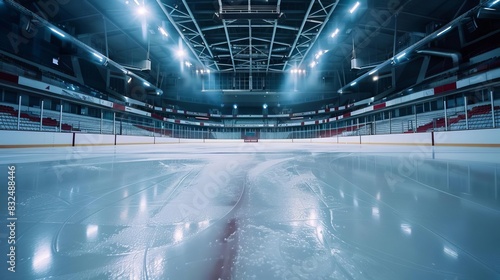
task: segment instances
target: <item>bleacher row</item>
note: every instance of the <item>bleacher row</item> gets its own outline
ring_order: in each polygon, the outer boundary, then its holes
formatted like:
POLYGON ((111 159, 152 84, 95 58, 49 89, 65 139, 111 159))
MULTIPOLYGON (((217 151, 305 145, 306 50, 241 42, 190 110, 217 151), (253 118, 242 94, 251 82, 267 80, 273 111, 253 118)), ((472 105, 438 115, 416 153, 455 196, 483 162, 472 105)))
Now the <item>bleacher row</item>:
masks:
MULTIPOLYGON (((416 117, 412 115, 394 118, 390 120, 381 120, 369 125, 362 124, 321 131, 317 133, 306 131, 280 132, 264 132, 260 137, 268 139, 302 138, 306 135, 314 134, 314 137, 325 137, 378 134, 405 133, 436 131, 444 131, 446 124, 443 111, 437 111, 420 114, 416 117)), ((170 130, 155 128, 137 124, 135 125, 128 122, 115 122, 115 128, 112 120, 94 118, 75 114, 63 113, 63 124, 59 124, 60 113, 49 110, 44 110, 41 131, 59 131, 59 125, 62 132, 69 132, 73 131, 85 133, 120 134, 142 136, 169 136, 173 137, 180 136, 170 130)), ((448 130, 482 129, 493 127, 491 104, 472 107, 467 113, 467 119, 463 111, 448 110, 448 130)), ((7 130, 17 130, 19 113, 15 108, 0 104, 0 129, 7 130)), ((22 111, 20 115, 19 130, 40 130, 40 121, 39 112, 22 111)), ((200 137, 224 139, 240 139, 240 132, 214 132, 213 134, 201 135, 200 137)), ((495 106, 495 127, 500 127, 500 106, 495 106)))
MULTIPOLYGON (((113 120, 102 120, 102 125, 100 119, 85 116, 63 113, 63 122, 61 125, 61 132, 99 133, 106 134, 121 133, 125 135, 148 136, 152 136, 155 132, 148 129, 144 126, 134 125, 127 122, 122 123, 118 122, 115 123, 116 127, 113 129, 113 120)), ((18 126, 18 111, 11 106, 0 105, 0 129, 7 130, 17 130, 18 126)), ((20 116, 19 127, 20 130, 25 130, 40 131, 40 117, 34 115, 29 112, 21 112, 20 116)), ((49 110, 44 110, 42 122, 42 131, 59 131, 59 121, 60 113, 49 110)))
MULTIPOLYGON (((339 135, 344 136, 380 134, 411 133, 417 132, 417 133, 433 131, 444 131, 446 124, 443 111, 437 111, 420 114, 416 117, 412 115, 377 121, 371 126, 362 124, 321 131, 320 137, 330 137, 339 135)), ((448 110, 449 114, 447 124, 449 130, 481 129, 492 128, 493 124, 491 109, 491 105, 487 104, 474 107, 469 110, 467 114, 467 120, 464 113, 459 113, 455 110, 448 110)), ((495 127, 500 127, 500 106, 495 106, 495 127)))
MULTIPOLYGON (((40 117, 30 115, 26 113, 21 112, 20 117, 19 126, 20 130, 40 130, 40 121, 42 122, 42 130, 47 131, 55 131, 59 130, 59 122, 55 119, 48 116, 40 120, 40 118, 40 117)), ((12 107, 3 105, 0 105, 0 129, 17 129, 18 123, 18 111, 12 107)), ((61 126, 61 131, 72 131, 73 129, 71 125, 66 124, 62 123, 61 126)))
POLYGON ((261 130, 260 134, 260 138, 263 139, 288 139, 292 136, 290 136, 290 132, 262 132, 261 130))
MULTIPOLYGON (((451 125, 452 130, 461 130, 466 129, 467 122, 469 129, 475 129, 490 128, 493 126, 493 122, 491 110, 491 106, 487 105, 473 108, 468 114, 468 120, 466 121, 464 117, 461 117, 459 121, 451 125)), ((500 106, 494 106, 495 122, 495 126, 498 127, 500 126, 500 106)))
POLYGON ((258 126, 271 125, 276 126, 278 121, 274 120, 262 119, 240 119, 236 120, 232 119, 230 120, 225 120, 223 121, 224 125, 230 127, 230 126, 234 126, 243 125, 241 126, 249 125, 258 126))
MULTIPOLYGON (((448 118, 447 123, 450 130, 480 129, 490 128, 494 127, 493 126, 492 110, 491 105, 480 105, 473 108, 467 112, 467 116, 464 114, 457 114, 448 118)), ((417 127, 416 132, 423 132, 444 130, 446 123, 445 118, 439 117, 441 118, 435 118, 424 124, 417 127)), ((495 114, 495 125, 497 128, 500 124, 500 120, 498 118, 500 115, 500 106, 494 106, 495 114)), ((410 133, 414 131, 409 130, 405 133, 410 133)))
POLYGON ((284 119, 280 120, 274 119, 256 119, 258 118, 252 119, 229 119, 223 120, 223 124, 227 127, 238 126, 253 126, 258 127, 269 126, 273 126, 275 127, 280 125, 281 124, 295 123, 303 121, 316 121, 316 120, 320 121, 324 119, 324 117, 319 116, 321 117, 315 117, 304 119, 299 120, 295 119, 284 119))

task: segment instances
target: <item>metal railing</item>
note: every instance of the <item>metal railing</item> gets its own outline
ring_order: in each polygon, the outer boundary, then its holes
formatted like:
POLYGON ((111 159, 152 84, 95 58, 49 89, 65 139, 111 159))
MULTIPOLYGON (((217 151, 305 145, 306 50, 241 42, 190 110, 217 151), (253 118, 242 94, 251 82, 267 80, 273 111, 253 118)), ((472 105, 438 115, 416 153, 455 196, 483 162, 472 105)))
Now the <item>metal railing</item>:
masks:
POLYGON ((451 108, 446 108, 446 98, 442 99, 442 107, 438 109, 419 112, 418 108, 423 106, 426 101, 419 104, 408 105, 413 107, 413 113, 401 116, 402 108, 389 109, 379 112, 374 112, 331 123, 317 125, 288 127, 248 128, 242 127, 228 127, 220 128, 185 125, 146 118, 93 108, 93 117, 86 112, 79 114, 67 112, 68 108, 57 104, 58 111, 47 109, 45 105, 55 105, 42 103, 38 106, 25 106, 20 95, 18 104, 0 103, 0 129, 7 130, 21 130, 107 134, 153 136, 198 139, 243 139, 248 132, 261 139, 292 139, 363 135, 414 133, 433 131, 443 131, 500 128, 500 99, 493 99, 494 95, 491 91, 487 99, 479 103, 469 105, 465 97, 462 105, 451 108))

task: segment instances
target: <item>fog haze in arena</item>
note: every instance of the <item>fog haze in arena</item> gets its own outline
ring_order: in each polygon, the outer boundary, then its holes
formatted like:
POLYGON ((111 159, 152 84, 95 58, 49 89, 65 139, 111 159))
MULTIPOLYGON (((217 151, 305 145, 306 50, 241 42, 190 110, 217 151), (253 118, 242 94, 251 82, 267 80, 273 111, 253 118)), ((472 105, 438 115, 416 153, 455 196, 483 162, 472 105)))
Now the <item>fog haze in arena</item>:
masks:
POLYGON ((0 279, 215 279, 262 279, 431 280, 500 279, 500 0, 435 1, 399 0, 107 0, 0 0, 0 279))

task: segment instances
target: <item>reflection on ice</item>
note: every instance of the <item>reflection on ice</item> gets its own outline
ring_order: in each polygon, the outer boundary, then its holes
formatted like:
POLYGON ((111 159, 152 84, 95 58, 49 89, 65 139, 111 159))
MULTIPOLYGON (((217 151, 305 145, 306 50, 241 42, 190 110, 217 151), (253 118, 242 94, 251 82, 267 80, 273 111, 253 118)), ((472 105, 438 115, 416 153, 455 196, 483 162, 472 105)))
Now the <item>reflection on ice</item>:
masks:
POLYGON ((50 269, 50 268, 52 264, 52 256, 51 243, 50 239, 45 239, 44 241, 39 243, 37 248, 36 248, 33 256, 32 265, 34 272, 38 274, 43 273, 50 269))
POLYGON ((402 223, 400 227, 402 232, 406 235, 410 236, 412 234, 412 230, 411 225, 410 225, 406 223, 402 223))
POLYGON ((198 222, 198 226, 199 230, 202 230, 208 227, 210 223, 210 221, 208 220, 203 220, 205 221, 198 222))
POLYGON ((94 240, 97 236, 99 227, 100 226, 96 225, 89 224, 88 226, 87 224, 86 234, 87 240, 90 241, 94 240))
POLYGON ((152 279, 161 279, 163 275, 165 272, 165 263, 163 258, 159 255, 156 255, 150 263, 149 261, 148 268, 149 274, 148 276, 152 279))
POLYGON ((448 256, 454 259, 457 259, 458 257, 458 253, 456 251, 449 247, 445 245, 443 249, 443 252, 448 256))
POLYGON ((373 218, 377 219, 381 218, 380 217, 379 207, 372 207, 372 214, 373 218))
POLYGON ((121 209, 120 214, 120 219, 122 220, 126 220, 128 219, 128 215, 129 209, 128 207, 125 207, 121 209))
POLYGON ((177 226, 176 226, 173 237, 175 242, 177 243, 182 241, 184 237, 183 225, 179 225, 177 226))
MULTIPOLYGON (((410 154, 418 149, 405 147, 401 153, 394 152, 394 146, 386 153, 365 148, 346 153, 345 146, 323 145, 266 146, 259 143, 251 151, 241 152, 240 146, 221 145, 201 146, 195 149, 189 145, 175 146, 95 148, 76 162, 68 162, 65 177, 42 173, 55 165, 52 153, 44 158, 45 151, 33 154, 30 163, 19 162, 8 150, 0 159, 5 164, 17 163, 19 169, 18 184, 23 186, 23 191, 18 193, 20 225, 19 234, 23 238, 18 247, 21 263, 28 269, 19 272, 18 279, 361 279, 500 279, 500 239, 500 202, 498 198, 500 187, 500 156, 494 151, 498 162, 479 163, 481 155, 469 150, 461 161, 456 153, 436 153, 436 159, 424 158, 409 175, 400 174, 401 157, 411 160, 410 154), (205 192, 213 176, 221 183, 217 192, 205 192), (224 168, 232 160, 238 161, 238 167, 226 172, 224 168), (100 168, 86 169, 78 167, 89 163, 100 168), (97 164, 103 156, 113 162, 97 164), (57 253, 52 251, 52 242, 57 242, 57 253), (476 163, 466 160, 475 153, 476 163), (447 161, 445 156, 454 156, 455 161, 447 161), (213 175, 223 170, 224 176, 213 175)), ((14 153, 31 153, 25 149, 14 153)))
POLYGON ((142 193, 140 200, 140 202, 139 209, 142 214, 146 209, 147 207, 147 197, 145 193, 142 193))
POLYGON ((321 244, 324 244, 324 227, 322 225, 318 225, 316 228, 316 235, 318 239, 321 244))
POLYGON ((318 213, 317 209, 311 209, 308 217, 307 224, 313 227, 316 227, 318 223, 318 213))

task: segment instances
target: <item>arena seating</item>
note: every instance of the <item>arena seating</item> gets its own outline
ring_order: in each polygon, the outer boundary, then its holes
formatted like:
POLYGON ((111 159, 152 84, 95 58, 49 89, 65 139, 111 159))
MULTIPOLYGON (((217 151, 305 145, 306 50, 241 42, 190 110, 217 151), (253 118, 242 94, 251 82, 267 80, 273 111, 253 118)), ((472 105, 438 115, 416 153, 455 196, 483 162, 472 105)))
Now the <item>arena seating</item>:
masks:
POLYGON ((288 139, 289 137, 290 132, 269 132, 261 131, 260 134, 260 138, 263 139, 288 139))
MULTIPOLYGON (((414 133, 413 126, 415 122, 415 115, 406 116, 377 121, 373 125, 371 129, 369 125, 360 124, 358 129, 357 126, 350 126, 329 130, 322 130, 319 137, 331 137, 339 135, 345 136, 374 134, 407 133, 414 133)), ((442 110, 419 114, 417 116, 417 125, 416 132, 441 131, 445 131, 445 120, 443 117, 444 113, 442 110)), ((484 129, 493 127, 491 111, 491 105, 474 106, 468 113, 468 121, 469 129, 484 129)), ((465 114, 459 114, 459 109, 449 110, 448 123, 449 130, 466 130, 466 125, 465 114)), ((495 106, 495 119, 496 127, 500 127, 500 106, 495 106)))
MULTIPOLYGON (((373 123, 363 124, 319 131, 311 130, 310 127, 304 126, 287 131, 273 132, 263 129, 258 138, 263 139, 287 139, 321 137, 325 137, 378 134, 405 133, 436 131, 445 131, 444 113, 442 110, 418 114, 416 118, 412 115, 377 121, 373 123)), ((223 139, 242 139, 241 131, 208 132, 198 129, 183 131, 174 131, 166 129, 154 128, 142 123, 131 124, 129 120, 116 121, 113 128, 113 120, 96 118, 87 116, 63 113, 62 131, 76 131, 86 133, 118 134, 144 136, 165 136, 186 138, 223 139)), ((490 104, 481 104, 473 107, 467 112, 467 120, 462 108, 458 107, 447 110, 448 120, 448 130, 480 129, 493 128, 493 123, 490 104)), ((28 108, 20 113, 19 130, 40 131, 39 108, 28 108)), ((0 129, 17 130, 18 126, 17 120, 18 112, 15 108, 6 104, 0 104, 0 129)), ((60 112, 44 110, 42 122, 42 131, 59 131, 59 124, 60 112)), ((224 122, 255 124, 262 124, 266 121, 262 119, 243 119, 241 120, 225 120, 224 122)), ((500 106, 495 106, 495 126, 500 128, 500 106)))
MULTIPOLYGON (((469 129, 477 129, 492 128, 493 126, 491 110, 491 105, 480 105, 473 108, 467 112, 467 120, 465 114, 460 114, 448 118, 448 125, 450 128, 450 130, 461 130, 466 129, 466 123, 468 121, 469 129)), ((445 119, 441 117, 437 119, 420 126, 417 128, 417 132, 425 132, 433 130, 443 130, 446 124, 445 119)), ((500 110, 500 106, 494 106, 496 116, 498 110, 500 110)))
POLYGON ((155 136, 172 136, 172 132, 173 131, 164 129, 158 128, 154 128, 146 126, 140 125, 134 125, 134 126, 143 130, 149 131, 155 134, 155 136))
MULTIPOLYGON (((358 127, 356 126, 348 126, 346 127, 338 128, 329 130, 325 130, 321 131, 319 137, 323 138, 326 137, 331 137, 339 135, 346 136, 354 135, 358 135, 358 127)), ((360 124, 360 129, 364 127, 365 126, 360 124)))
MULTIPOLYGON (((102 129, 101 126, 100 119, 85 116, 63 113, 63 123, 61 126, 62 131, 74 131, 88 133, 94 133, 113 134, 113 121, 109 120, 102 120, 102 129)), ((17 130, 17 121, 18 111, 12 107, 4 105, 0 105, 0 129, 17 130)), ((42 120, 42 131, 59 131, 59 122, 60 112, 57 112, 49 110, 44 110, 44 117, 42 120)), ((20 125, 20 130, 31 130, 36 131, 40 130, 40 118, 29 113, 21 112, 20 125)), ((122 134, 127 135, 150 136, 153 134, 149 131, 126 122, 122 122, 122 134)), ((115 133, 120 133, 120 125, 117 121, 115 133)))
MULTIPOLYGON (((17 129, 17 121, 18 111, 12 107, 3 105, 0 105, 0 112, 2 121, 0 125, 0 129, 17 129)), ((20 117, 20 124, 19 128, 22 130, 40 130, 40 118, 27 113, 21 112, 20 117)), ((58 131, 59 127, 59 123, 56 119, 49 117, 48 116, 42 119, 42 131, 58 131)), ((69 131, 73 130, 72 126, 64 123, 61 126, 61 130, 65 131, 69 131)))
POLYGON ((213 132, 215 139, 241 139, 241 133, 239 132, 213 132))

